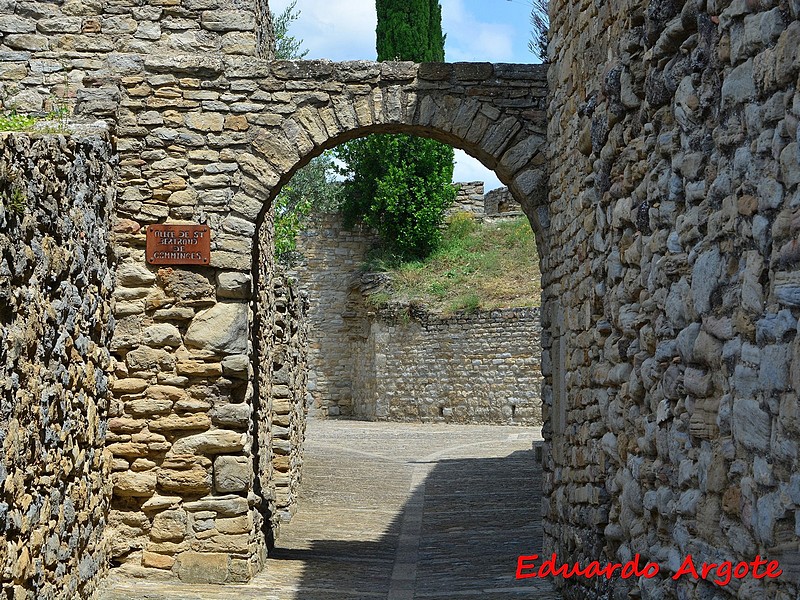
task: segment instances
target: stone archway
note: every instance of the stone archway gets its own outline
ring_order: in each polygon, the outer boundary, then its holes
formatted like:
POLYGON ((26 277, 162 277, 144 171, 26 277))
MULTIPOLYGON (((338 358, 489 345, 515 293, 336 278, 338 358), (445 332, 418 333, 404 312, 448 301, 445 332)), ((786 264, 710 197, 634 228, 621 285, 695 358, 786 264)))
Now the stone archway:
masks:
POLYGON ((116 237, 119 261, 116 310, 119 320, 113 348, 121 366, 109 448, 115 459, 111 536, 116 536, 115 556, 128 565, 171 569, 185 580, 222 582, 248 579, 261 568, 273 527, 276 474, 272 458, 275 445, 292 446, 299 424, 290 371, 299 367, 276 350, 275 338, 285 336, 286 311, 299 310, 291 297, 278 300, 272 265, 270 202, 295 171, 324 150, 347 140, 375 132, 401 132, 430 137, 463 149, 494 170, 525 208, 544 252, 547 221, 545 205, 545 135, 546 69, 537 65, 436 64, 306 61, 269 62, 249 57, 146 56, 141 72, 120 78, 117 87, 87 93, 80 109, 90 112, 103 94, 118 106, 117 144, 120 160, 116 237), (210 267, 148 268, 141 246, 143 224, 183 220, 205 223, 212 232, 210 267))

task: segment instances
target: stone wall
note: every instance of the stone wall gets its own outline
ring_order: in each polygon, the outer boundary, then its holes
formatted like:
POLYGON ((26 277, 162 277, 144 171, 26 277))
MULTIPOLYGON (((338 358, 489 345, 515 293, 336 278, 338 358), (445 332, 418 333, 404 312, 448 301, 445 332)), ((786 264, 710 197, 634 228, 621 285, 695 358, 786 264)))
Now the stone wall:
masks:
POLYGON ((102 536, 108 513, 110 464, 103 452, 109 409, 110 342, 113 326, 111 308, 112 275, 109 252, 109 222, 114 198, 112 149, 105 129, 60 135, 0 134, 0 449, 0 597, 20 599, 82 598, 94 589, 96 578, 108 568, 102 536))
MULTIPOLYGON (((133 572, 172 570, 188 580, 225 581, 248 579, 261 565, 277 506, 273 472, 281 463, 272 447, 273 376, 282 369, 252 359, 271 355, 262 340, 277 337, 268 207, 291 173, 328 147, 371 132, 421 133, 464 149, 493 169, 519 200, 536 230, 543 271, 542 362, 546 449, 545 530, 547 547, 568 561, 625 560, 637 552, 671 574, 688 553, 700 561, 780 559, 786 574, 777 582, 751 579, 723 588, 691 579, 571 579, 567 598, 796 598, 798 593, 798 367, 800 360, 798 255, 800 8, 795 0, 666 0, 601 2, 553 0, 549 119, 544 68, 530 65, 288 62, 267 63, 269 33, 254 34, 267 2, 196 0, 138 3, 66 2, 0 2, 0 73, 5 107, 33 110, 76 99, 78 111, 113 120, 120 159, 113 245, 118 266, 113 304, 118 326, 110 347, 118 360, 106 438, 113 457, 110 553, 133 572), (207 223, 213 232, 212 263, 208 268, 150 268, 144 260, 144 224, 185 219, 207 223), (549 199, 544 193, 545 147, 551 171, 549 199)), ((20 336, 16 345, 4 344, 4 392, 19 386, 4 407, 3 528, 3 593, 43 597, 80 595, 102 563, 103 461, 100 455, 106 339, 104 237, 90 217, 104 211, 103 174, 89 192, 19 223, 2 216, 19 235, 3 247, 14 310, 2 312, 4 336, 20 336), (38 395, 38 411, 22 411, 25 395, 38 392, 38 376, 54 391, 38 395), (22 306, 43 316, 23 324, 18 316, 22 306), (84 238, 72 238, 73 218, 88 229, 84 238), (70 270, 82 261, 97 261, 97 268, 70 270), (51 249, 55 260, 31 260, 51 249), (59 252, 73 247, 72 264, 59 252), (55 296, 51 311, 38 310, 55 296)), ((60 160, 100 171, 79 142, 58 142, 60 160)), ((70 188, 56 161, 39 166, 44 187, 70 188)), ((37 161, 18 161, 23 177, 34 177, 37 161)), ((22 201, 11 186, 8 206, 22 201)))
POLYGON ((459 187, 457 197, 453 205, 448 209, 447 214, 449 216, 457 212, 468 212, 480 218, 514 214, 521 215, 522 208, 511 192, 507 187, 499 187, 484 193, 484 182, 457 183, 459 187))
POLYGON ((662 576, 650 580, 582 579, 564 587, 565 598, 621 598, 630 593, 646 598, 797 598, 799 581, 800 494, 798 490, 798 391, 800 288, 797 272, 800 193, 799 135, 800 7, 795 1, 750 2, 705 0, 596 3, 555 1, 551 5, 550 199, 549 252, 543 253, 545 349, 545 416, 547 424, 546 549, 572 561, 625 561, 636 553, 660 565, 662 576), (688 577, 670 579, 688 553, 699 563, 750 560, 759 555, 781 561, 785 574, 777 580, 747 579, 722 587, 688 577))
POLYGON ((307 361, 308 343, 308 300, 306 292, 300 292, 300 287, 295 277, 281 273, 275 280, 275 301, 273 315, 273 337, 269 344, 262 342, 262 346, 271 348, 269 380, 271 387, 268 397, 272 403, 268 419, 271 426, 272 467, 271 483, 275 488, 275 518, 287 522, 295 512, 298 489, 301 479, 302 451, 308 409, 306 403, 308 371, 307 361))
MULTIPOLYGON (((340 215, 321 215, 300 235, 297 246, 304 259, 297 278, 309 297, 309 388, 314 410, 322 415, 377 419, 464 422, 541 424, 539 357, 539 310, 511 309, 444 318, 406 307, 377 311, 365 296, 380 290, 387 282, 382 274, 363 274, 362 267, 368 251, 378 242, 376 235, 362 230, 348 231, 343 227, 340 215)), ((482 189, 482 184, 467 186, 468 190, 482 189)))
POLYGON ((235 581, 250 578, 262 565, 277 514, 274 465, 279 462, 268 408, 273 400, 282 400, 263 360, 272 351, 261 343, 272 335, 273 298, 270 201, 293 172, 323 148, 371 131, 437 132, 443 142, 456 136, 440 127, 459 128, 473 152, 493 161, 498 173, 521 186, 531 186, 542 173, 526 171, 531 156, 543 148, 543 139, 529 137, 521 120, 522 107, 543 102, 542 70, 531 66, 524 84, 514 88, 509 83, 523 76, 518 69, 504 66, 431 65, 281 61, 273 63, 246 56, 155 55, 143 57, 143 72, 103 81, 101 88, 85 90, 77 105, 78 113, 115 118, 120 162, 114 242, 119 263, 115 309, 119 322, 111 347, 118 361, 114 418, 110 425, 109 450, 114 454, 113 557, 129 573, 151 576, 151 569, 174 573, 186 581, 235 581), (205 223, 211 230, 211 258, 209 267, 152 267, 144 259, 145 225, 184 220, 205 223), (460 120, 442 120, 439 105, 464 105, 460 120), (479 92, 466 96, 466 89, 474 84, 479 92))
POLYGON ((408 306, 383 309, 370 318, 367 338, 351 350, 354 376, 352 392, 355 416, 361 418, 402 421, 541 425, 540 325, 538 309, 502 309, 443 317, 408 306))
POLYGON ((458 186, 457 195, 453 205, 447 209, 446 215, 449 216, 457 212, 468 212, 477 215, 482 215, 484 211, 484 182, 478 181, 476 182, 465 182, 454 184, 458 186))
POLYGON ((514 198, 509 189, 504 187, 491 190, 484 195, 483 202, 483 211, 485 215, 502 215, 510 213, 518 213, 522 210, 519 202, 514 198))
POLYGON ((50 110, 60 102, 73 103, 78 90, 84 88, 84 78, 101 80, 111 74, 116 76, 140 72, 144 55, 169 55, 192 53, 243 55, 271 57, 274 50, 267 1, 241 2, 234 0, 147 0, 143 2, 101 2, 94 0, 64 0, 60 2, 6 1, 0 8, 0 83, 2 87, 1 107, 29 111, 50 110))
POLYGON ((299 284, 309 297, 309 329, 308 333, 309 391, 311 399, 311 411, 322 416, 353 416, 352 392, 354 371, 352 356, 343 348, 349 348, 367 325, 365 321, 366 315, 360 293, 356 291, 360 283, 361 269, 368 251, 375 245, 377 238, 375 234, 360 228, 351 231, 344 228, 340 216, 336 214, 315 215, 314 221, 298 236, 297 249, 302 256, 302 264, 298 270, 299 284))

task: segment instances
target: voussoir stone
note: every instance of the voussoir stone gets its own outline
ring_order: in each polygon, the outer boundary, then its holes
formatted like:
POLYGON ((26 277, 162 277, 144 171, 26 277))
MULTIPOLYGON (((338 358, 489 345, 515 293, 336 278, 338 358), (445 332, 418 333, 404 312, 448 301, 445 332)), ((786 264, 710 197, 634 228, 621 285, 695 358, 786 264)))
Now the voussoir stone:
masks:
POLYGON ((221 354, 243 354, 247 352, 248 340, 248 305, 241 303, 220 303, 197 314, 190 324, 184 340, 187 347, 208 350, 221 354))

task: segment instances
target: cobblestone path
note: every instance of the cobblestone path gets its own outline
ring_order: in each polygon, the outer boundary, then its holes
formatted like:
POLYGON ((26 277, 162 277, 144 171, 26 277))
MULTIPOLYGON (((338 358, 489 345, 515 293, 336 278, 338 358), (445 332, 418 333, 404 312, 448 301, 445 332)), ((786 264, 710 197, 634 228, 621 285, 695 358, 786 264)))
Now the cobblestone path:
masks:
POLYGON ((534 460, 531 443, 539 437, 539 430, 519 427, 428 425, 342 421, 311 421, 307 435, 303 483, 299 509, 291 523, 282 527, 276 548, 264 572, 246 585, 215 586, 110 578, 103 585, 100 600, 367 600, 477 599, 484 600, 555 600, 559 598, 545 580, 514 580, 517 555, 539 553, 541 546, 541 468, 534 460))

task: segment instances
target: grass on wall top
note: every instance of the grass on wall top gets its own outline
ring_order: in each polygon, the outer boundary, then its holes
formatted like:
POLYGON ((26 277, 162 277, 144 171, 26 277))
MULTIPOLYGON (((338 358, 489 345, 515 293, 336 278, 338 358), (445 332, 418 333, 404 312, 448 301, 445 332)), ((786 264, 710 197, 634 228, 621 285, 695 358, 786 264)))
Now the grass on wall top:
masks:
POLYGON ((541 278, 534 236, 528 221, 523 217, 498 222, 480 223, 468 213, 458 213, 451 218, 443 235, 443 245, 425 260, 393 265, 383 257, 375 257, 365 266, 369 270, 388 270, 392 282, 390 291, 379 292, 371 298, 374 304, 379 305, 389 301, 419 303, 429 310, 444 314, 485 309, 540 306, 541 278))

